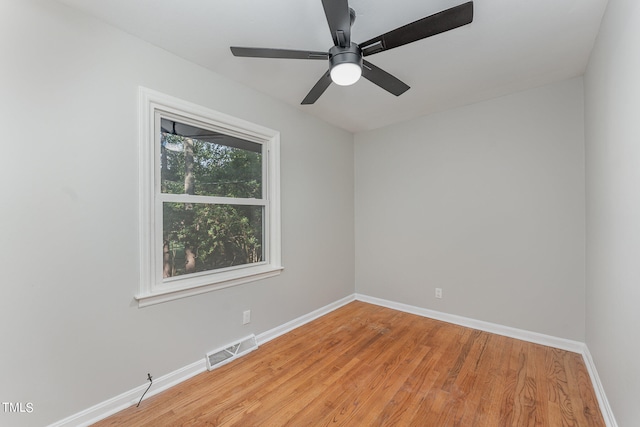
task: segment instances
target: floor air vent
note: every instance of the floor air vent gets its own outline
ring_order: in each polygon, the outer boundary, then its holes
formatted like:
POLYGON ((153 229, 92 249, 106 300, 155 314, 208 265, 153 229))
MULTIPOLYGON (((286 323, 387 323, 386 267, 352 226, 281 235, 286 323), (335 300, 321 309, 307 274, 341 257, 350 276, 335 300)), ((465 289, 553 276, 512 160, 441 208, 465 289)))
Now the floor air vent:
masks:
POLYGON ((209 371, 210 371, 225 364, 258 348, 257 342, 254 334, 249 336, 231 344, 221 349, 207 353, 207 366, 209 371))

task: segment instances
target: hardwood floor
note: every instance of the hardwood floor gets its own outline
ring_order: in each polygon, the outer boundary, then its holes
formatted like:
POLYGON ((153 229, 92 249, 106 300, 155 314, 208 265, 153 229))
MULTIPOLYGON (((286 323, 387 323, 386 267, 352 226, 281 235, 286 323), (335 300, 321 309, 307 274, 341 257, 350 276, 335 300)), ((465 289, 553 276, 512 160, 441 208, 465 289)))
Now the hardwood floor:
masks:
POLYGON ((139 408, 132 407, 100 422, 95 426, 316 426, 333 425, 356 426, 551 426, 605 426, 581 355, 429 319, 356 301, 263 345, 257 350, 214 371, 201 374, 143 402, 139 408))

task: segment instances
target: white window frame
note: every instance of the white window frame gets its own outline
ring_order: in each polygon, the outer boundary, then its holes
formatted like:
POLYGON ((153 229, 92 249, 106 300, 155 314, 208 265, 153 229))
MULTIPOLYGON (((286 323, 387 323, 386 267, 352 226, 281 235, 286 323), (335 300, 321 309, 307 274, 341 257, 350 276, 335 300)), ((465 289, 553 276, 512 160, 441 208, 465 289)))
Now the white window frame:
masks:
MULTIPOLYGON (((284 269, 281 265, 280 186, 280 136, 279 132, 140 86, 139 91, 139 178, 140 204, 139 226, 140 252, 140 277, 139 292, 135 297, 141 307, 212 291, 278 275, 284 269), (252 203, 263 206, 265 210, 263 225, 264 233, 264 261, 255 263, 164 279, 162 275, 162 202, 181 196, 162 194, 160 190, 160 143, 159 116, 175 119, 178 118, 192 124, 261 144, 263 148, 263 199, 241 199, 243 204, 252 203)), ((226 198, 218 198, 220 203, 224 203, 226 198)), ((227 199, 228 202, 235 203, 234 199, 227 199)))

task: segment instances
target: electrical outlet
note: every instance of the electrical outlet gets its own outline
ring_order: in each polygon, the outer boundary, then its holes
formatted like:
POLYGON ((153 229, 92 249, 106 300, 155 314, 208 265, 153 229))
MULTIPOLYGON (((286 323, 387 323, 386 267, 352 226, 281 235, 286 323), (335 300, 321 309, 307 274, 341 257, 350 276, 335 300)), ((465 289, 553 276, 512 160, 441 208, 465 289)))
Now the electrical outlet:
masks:
POLYGON ((251 311, 249 310, 247 310, 243 312, 243 325, 250 323, 251 319, 251 311))
POLYGON ((435 288, 435 297, 439 299, 443 298, 442 297, 442 288, 435 288))

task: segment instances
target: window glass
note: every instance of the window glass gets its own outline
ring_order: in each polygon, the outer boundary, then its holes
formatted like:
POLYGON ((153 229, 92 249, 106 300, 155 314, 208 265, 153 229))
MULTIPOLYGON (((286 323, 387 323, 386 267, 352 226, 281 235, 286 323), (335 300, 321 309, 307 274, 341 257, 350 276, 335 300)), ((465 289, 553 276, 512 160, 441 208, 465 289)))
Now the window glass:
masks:
POLYGON ((213 131, 162 118, 161 123, 160 155, 161 175, 161 192, 168 194, 184 194, 225 197, 262 198, 262 145, 213 131))
POLYGON ((247 264, 259 263, 264 260, 263 243, 263 206, 192 203, 176 203, 164 202, 163 207, 163 278, 175 277, 181 275, 247 264))

